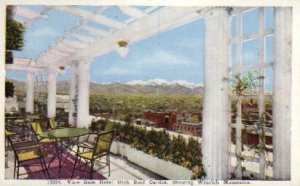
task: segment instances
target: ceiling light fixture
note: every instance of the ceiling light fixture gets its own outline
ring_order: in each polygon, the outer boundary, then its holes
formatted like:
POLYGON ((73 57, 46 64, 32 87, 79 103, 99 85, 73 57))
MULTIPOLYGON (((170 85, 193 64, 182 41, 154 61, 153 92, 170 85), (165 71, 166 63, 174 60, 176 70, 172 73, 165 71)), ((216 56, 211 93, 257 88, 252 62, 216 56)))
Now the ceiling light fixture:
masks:
POLYGON ((128 55, 129 50, 127 46, 128 44, 128 42, 123 40, 119 40, 121 41, 118 41, 117 45, 118 43, 118 45, 116 50, 121 57, 124 58, 128 55))

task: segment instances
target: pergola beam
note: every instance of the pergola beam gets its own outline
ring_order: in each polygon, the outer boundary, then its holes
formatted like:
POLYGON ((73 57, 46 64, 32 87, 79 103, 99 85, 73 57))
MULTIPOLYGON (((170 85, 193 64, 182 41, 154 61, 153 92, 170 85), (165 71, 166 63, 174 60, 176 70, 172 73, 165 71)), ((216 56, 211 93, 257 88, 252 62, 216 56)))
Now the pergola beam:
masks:
POLYGON ((8 64, 6 64, 5 67, 6 70, 20 71, 33 72, 45 72, 47 70, 46 67, 41 67, 26 65, 9 64, 8 64))
POLYGON ((98 36, 103 36, 101 37, 106 36, 109 34, 108 32, 101 29, 92 27, 87 25, 83 25, 82 28, 83 29, 87 31, 93 35, 98 36))
POLYGON ((145 14, 141 11, 137 9, 127 6, 118 6, 119 9, 125 14, 131 17, 136 18, 140 18, 144 16, 145 14))
POLYGON ((116 28, 118 29, 125 26, 125 24, 98 14, 95 14, 91 12, 74 7, 66 6, 62 6, 58 7, 58 5, 55 9, 78 16, 93 22, 107 26, 112 28, 116 28))
POLYGON ((76 38, 78 40, 86 43, 90 43, 94 41, 95 38, 87 36, 81 35, 82 34, 77 34, 73 33, 72 36, 76 38))
POLYGON ((75 41, 65 40, 67 41, 62 41, 62 44, 68 47, 79 49, 86 48, 89 46, 86 44, 85 44, 75 41))
POLYGON ((158 33, 166 31, 177 27, 185 24, 201 17, 202 15, 196 12, 199 10, 204 8, 194 7, 187 8, 169 7, 165 7, 152 14, 148 16, 144 16, 135 22, 119 30, 112 34, 108 37, 101 39, 96 40, 92 45, 81 52, 75 57, 80 57, 99 56, 104 54, 110 51, 114 50, 116 45, 119 40, 128 40, 130 45, 132 44, 152 36, 158 33))
POLYGON ((56 45, 56 50, 61 51, 59 52, 72 53, 77 52, 77 49, 71 48, 66 48, 65 45, 64 45, 60 43, 56 45))

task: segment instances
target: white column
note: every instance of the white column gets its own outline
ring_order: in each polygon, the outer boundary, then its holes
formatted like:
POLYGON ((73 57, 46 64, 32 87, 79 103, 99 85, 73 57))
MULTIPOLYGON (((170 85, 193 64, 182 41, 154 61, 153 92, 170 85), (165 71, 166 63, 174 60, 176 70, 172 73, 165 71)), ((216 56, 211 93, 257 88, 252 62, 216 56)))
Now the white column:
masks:
POLYGON ((35 74, 32 72, 27 72, 27 84, 26 101, 26 112, 30 113, 34 113, 34 78, 35 74))
POLYGON ((90 78, 89 65, 89 61, 87 60, 82 60, 78 62, 78 93, 77 112, 77 124, 76 122, 77 127, 89 127, 90 122, 89 117, 89 82, 90 78))
POLYGON ((286 180, 290 179, 291 171, 290 173, 291 161, 290 162, 291 154, 291 129, 290 131, 291 123, 291 56, 291 27, 292 15, 291 8, 275 8, 275 52, 274 50, 275 57, 275 61, 273 69, 274 76, 273 81, 273 162, 273 166, 274 170, 273 173, 274 179, 282 180, 286 180))
POLYGON ((52 71, 54 70, 49 70, 48 75, 48 91, 47 108, 47 114, 48 118, 52 118, 56 116, 56 72, 52 71))
MULTIPOLYGON (((259 77, 264 77, 264 65, 265 61, 264 56, 265 56, 264 39, 264 32, 265 28, 264 23, 265 16, 264 15, 264 8, 262 7, 260 8, 259 9, 259 35, 258 39, 259 43, 259 70, 258 68, 259 77)), ((265 101, 264 94, 265 94, 264 87, 264 78, 259 78, 259 90, 258 105, 259 117, 262 118, 265 111, 265 101)), ((260 164, 259 173, 259 178, 263 180, 266 179, 265 168, 266 170, 265 152, 263 151, 259 153, 259 166, 260 164)), ((262 128, 259 132, 259 144, 265 144, 265 138, 263 134, 263 132, 265 129, 265 125, 266 124, 262 123, 262 128)))
MULTIPOLYGON (((236 58, 235 71, 236 69, 235 74, 239 74, 239 76, 241 76, 242 62, 242 28, 241 24, 242 18, 241 14, 237 14, 239 15, 236 15, 236 28, 237 34, 236 39, 237 37, 236 48, 236 58)), ((236 135, 236 146, 235 153, 239 156, 241 156, 242 148, 242 108, 241 106, 242 102, 242 98, 239 96, 237 96, 237 109, 235 129, 236 135)), ((236 173, 236 177, 237 179, 241 179, 242 177, 242 163, 240 162, 238 162, 238 157, 235 158, 237 158, 236 173)), ((230 108, 231 110, 231 105, 230 108)))
POLYGON ((229 179, 229 157, 230 132, 229 117, 230 113, 229 106, 229 91, 228 87, 229 69, 229 16, 228 11, 224 8, 215 8, 209 11, 208 11, 205 17, 205 45, 204 84, 204 98, 203 121, 203 139, 202 143, 203 155, 203 162, 205 170, 207 174, 207 179, 229 179))
POLYGON ((72 66, 71 64, 71 72, 70 85, 69 102, 69 114, 68 121, 70 125, 74 126, 75 124, 75 119, 73 115, 74 112, 76 112, 75 109, 75 104, 77 104, 77 103, 73 101, 75 101, 75 97, 77 94, 77 69, 78 71, 77 65, 75 62, 72 66))

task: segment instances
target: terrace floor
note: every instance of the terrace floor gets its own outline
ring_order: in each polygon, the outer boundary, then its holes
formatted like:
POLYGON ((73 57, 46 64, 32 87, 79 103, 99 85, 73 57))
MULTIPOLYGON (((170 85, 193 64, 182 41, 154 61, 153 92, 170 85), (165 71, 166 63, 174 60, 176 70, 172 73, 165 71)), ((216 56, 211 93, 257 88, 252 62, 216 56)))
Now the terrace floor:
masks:
MULTIPOLYGON (((99 173, 109 180, 141 180, 156 179, 160 179, 158 180, 165 179, 156 174, 145 169, 130 162, 120 156, 115 155, 111 155, 111 172, 109 177, 108 174, 108 169, 107 167, 98 171, 98 173, 99 173)), ((8 168, 5 168, 5 179, 13 179, 14 160, 14 156, 12 151, 8 151, 8 168)), ((26 173, 26 171, 24 167, 20 167, 20 174, 22 174, 26 173)), ((26 175, 22 175, 18 178, 23 179, 28 179, 28 175, 24 174, 26 175)))

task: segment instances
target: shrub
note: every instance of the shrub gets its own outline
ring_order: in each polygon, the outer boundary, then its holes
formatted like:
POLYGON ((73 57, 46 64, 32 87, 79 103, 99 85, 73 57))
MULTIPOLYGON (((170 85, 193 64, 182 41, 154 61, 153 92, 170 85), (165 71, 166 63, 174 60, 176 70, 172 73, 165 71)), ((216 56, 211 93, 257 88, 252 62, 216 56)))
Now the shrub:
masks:
POLYGON ((198 141, 191 137, 187 141, 180 135, 171 137, 166 130, 158 131, 153 129, 147 130, 145 126, 135 126, 130 124, 126 124, 122 125, 116 123, 114 127, 116 131, 116 140, 125 143, 138 150, 142 151, 146 153, 164 160, 169 161, 192 170, 194 174, 193 178, 200 178, 206 175, 203 170, 202 157, 201 146, 198 141))
POLYGON ((102 130, 103 131, 105 126, 107 122, 107 120, 96 120, 98 121, 92 120, 91 125, 91 130, 94 131, 101 131, 102 130))

